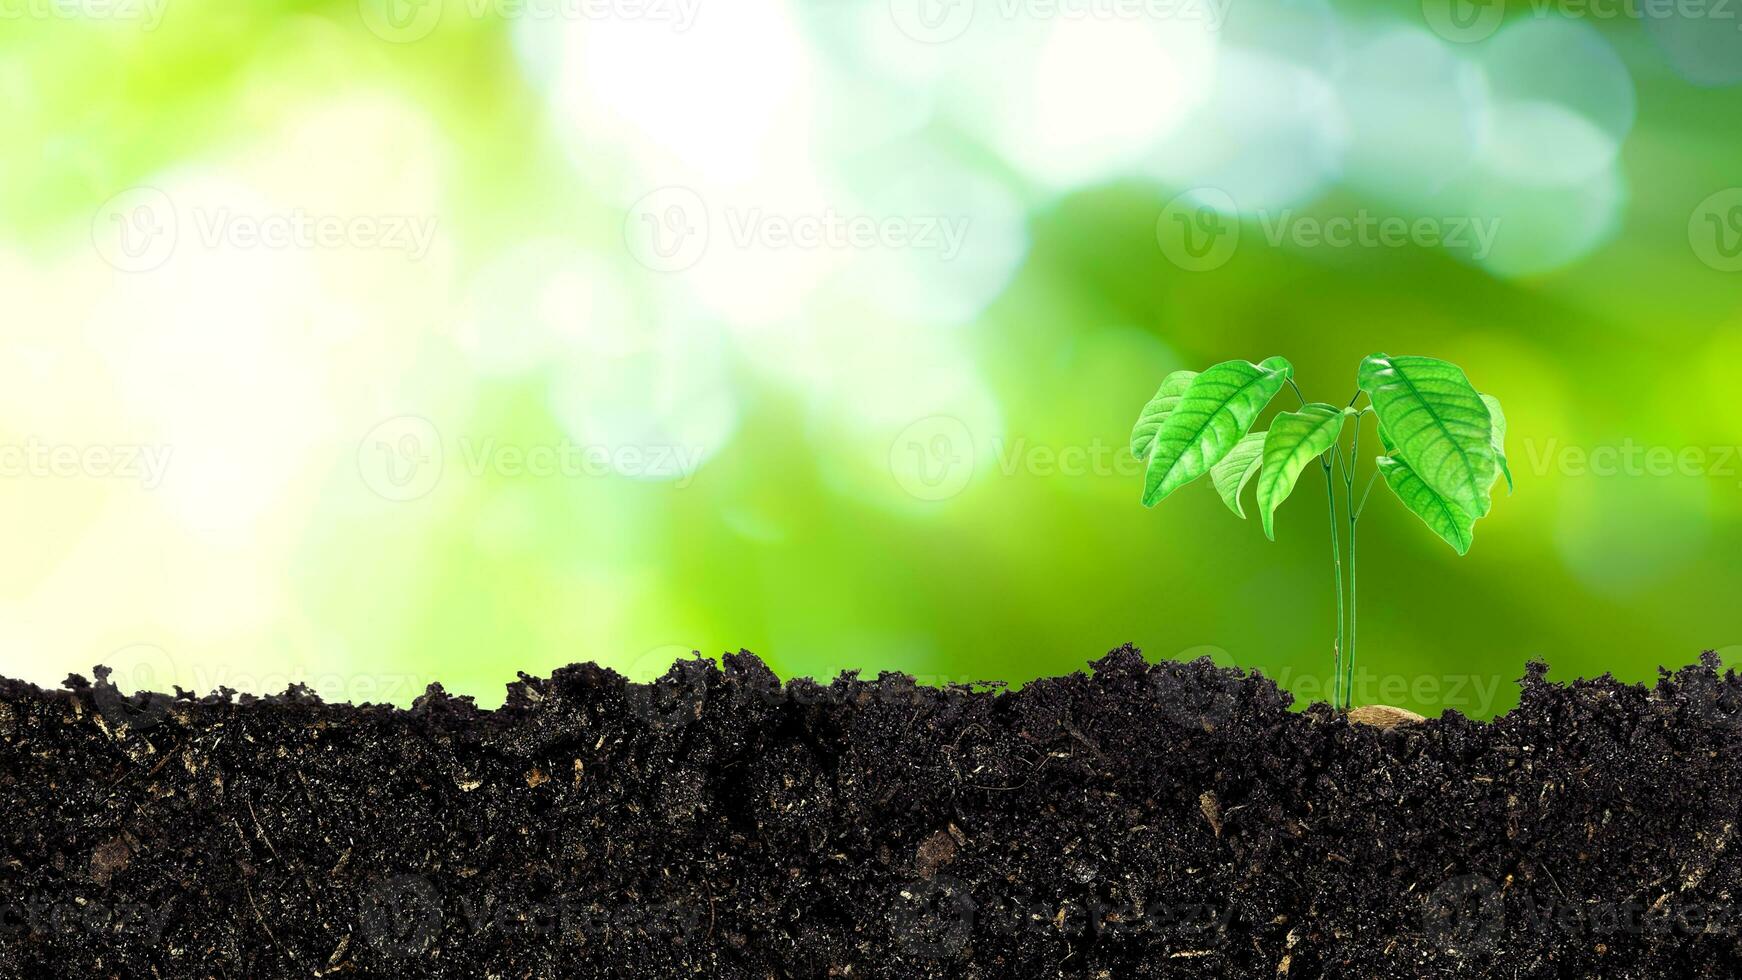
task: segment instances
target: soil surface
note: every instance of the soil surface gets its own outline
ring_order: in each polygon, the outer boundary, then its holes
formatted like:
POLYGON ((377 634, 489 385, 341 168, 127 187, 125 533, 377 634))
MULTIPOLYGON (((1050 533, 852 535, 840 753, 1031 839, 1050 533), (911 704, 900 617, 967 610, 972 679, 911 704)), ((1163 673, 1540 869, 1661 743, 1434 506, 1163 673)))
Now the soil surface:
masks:
POLYGON ((1450 715, 1387 730, 1352 724, 1320 705, 1298 714, 1270 680, 1200 663, 1152 665, 1127 646, 1078 673, 1014 690, 918 687, 904 675, 781 683, 751 654, 681 663, 660 683, 639 686, 589 663, 513 684, 504 708, 485 712, 434 687, 410 709, 324 704, 298 688, 283 696, 121 697, 110 684, 70 676, 62 692, 0 681, 0 976, 92 978, 466 977, 991 978, 1734 978, 1742 975, 1742 677, 1718 674, 1715 656, 1646 687, 1601 680, 1556 686, 1533 664, 1518 709, 1490 724, 1450 715))

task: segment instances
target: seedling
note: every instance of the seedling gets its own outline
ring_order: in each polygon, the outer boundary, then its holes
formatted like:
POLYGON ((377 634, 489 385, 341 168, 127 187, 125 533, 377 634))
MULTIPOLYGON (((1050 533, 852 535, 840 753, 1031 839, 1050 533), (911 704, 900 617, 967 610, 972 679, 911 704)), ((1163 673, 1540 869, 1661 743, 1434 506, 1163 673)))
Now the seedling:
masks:
POLYGON ((1471 548, 1474 523, 1490 511, 1492 485, 1504 475, 1510 493, 1512 481, 1504 453, 1506 421, 1497 398, 1477 391, 1457 365, 1431 357, 1381 355, 1370 355, 1359 365, 1357 391, 1344 408, 1304 399, 1287 359, 1273 356, 1257 364, 1242 360, 1225 361, 1200 372, 1181 370, 1168 375, 1143 410, 1132 433, 1131 452, 1146 464, 1142 504, 1150 507, 1206 473, 1227 507, 1244 520, 1243 490, 1256 479, 1256 498, 1266 536, 1274 541, 1275 513, 1314 459, 1321 464, 1327 489, 1338 628, 1333 653, 1333 708, 1351 709, 1357 647, 1357 527, 1374 482, 1381 476, 1399 500, 1462 556, 1471 548), (1357 501, 1355 490, 1363 419, 1374 416, 1382 451, 1357 501), (1286 385, 1301 400, 1299 409, 1275 414, 1267 431, 1250 431, 1262 412, 1286 385), (1347 457, 1343 450, 1344 429, 1351 430, 1347 457), (1348 563, 1341 556, 1346 536, 1348 563), (1355 407, 1364 394, 1369 404, 1355 407))

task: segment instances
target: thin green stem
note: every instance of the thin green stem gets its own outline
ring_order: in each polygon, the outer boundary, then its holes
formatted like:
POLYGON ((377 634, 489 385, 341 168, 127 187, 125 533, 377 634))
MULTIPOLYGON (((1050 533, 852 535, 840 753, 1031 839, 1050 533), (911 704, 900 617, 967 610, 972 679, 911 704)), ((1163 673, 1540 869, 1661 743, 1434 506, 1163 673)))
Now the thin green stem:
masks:
POLYGON ((1356 659, 1358 646, 1357 631, 1358 602, 1357 585, 1356 531, 1357 520, 1351 493, 1345 495, 1346 510, 1349 516, 1348 524, 1349 544, 1349 603, 1347 631, 1348 635, 1348 652, 1344 662, 1349 677, 1345 690, 1348 699, 1345 708, 1351 708, 1356 674, 1356 659))
POLYGON ((1379 472, 1376 468, 1370 475, 1370 479, 1365 489, 1355 515, 1357 519, 1364 513, 1364 509, 1368 498, 1376 481, 1379 476, 1379 472))
POLYGON ((1334 652, 1334 672, 1336 676, 1333 689, 1333 708, 1337 707, 1345 700, 1342 688, 1345 612, 1343 574, 1339 542, 1340 536, 1337 517, 1335 495, 1330 462, 1326 459, 1323 466, 1327 490, 1337 607, 1337 637, 1334 652))
POLYGON ((1344 473, 1345 483, 1345 508, 1348 515, 1349 551, 1349 572, 1348 648, 1346 663, 1349 679, 1346 689, 1349 696, 1349 702, 1345 707, 1352 707, 1358 643, 1357 540, 1356 532, 1358 516, 1353 495, 1353 486, 1356 468, 1359 462, 1359 450, 1361 431, 1361 414, 1356 414, 1349 464, 1344 473))
POLYGON ((1355 470, 1359 463, 1359 451, 1361 431, 1361 414, 1356 414, 1355 419, 1349 465, 1344 473, 1346 489, 1352 494, 1352 488, 1355 476, 1355 470))
MULTIPOLYGON (((1356 539, 1355 528, 1359 512, 1354 502, 1353 485, 1359 460, 1360 422, 1368 409, 1362 409, 1355 414, 1355 429, 1348 458, 1344 457, 1340 439, 1334 443, 1333 450, 1321 458, 1326 482, 1334 578, 1337 602, 1337 622, 1333 661, 1332 707, 1345 710, 1352 707, 1354 675, 1356 610, 1354 605, 1357 585, 1355 571, 1356 539), (1341 547, 1342 529, 1338 517, 1333 464, 1341 476, 1345 488, 1344 505, 1348 531, 1350 560, 1346 601, 1341 547)), ((1307 403, 1303 393, 1290 377, 1288 383, 1304 407, 1307 403)), ((1352 408, 1362 393, 1358 390, 1347 405, 1352 408)), ((1365 494, 1360 502, 1364 510, 1365 494)))

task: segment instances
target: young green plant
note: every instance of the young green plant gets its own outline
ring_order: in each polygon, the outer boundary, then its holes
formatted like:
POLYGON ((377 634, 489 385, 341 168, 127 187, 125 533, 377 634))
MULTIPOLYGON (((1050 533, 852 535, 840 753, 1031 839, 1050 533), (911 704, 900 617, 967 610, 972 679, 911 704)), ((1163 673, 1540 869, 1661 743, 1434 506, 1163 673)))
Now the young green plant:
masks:
POLYGON ((1278 356, 1257 363, 1229 360, 1199 372, 1181 370, 1168 375, 1142 411, 1132 434, 1131 452, 1146 464, 1142 504, 1151 506, 1206 474, 1229 509, 1244 519, 1243 492, 1252 481, 1265 535, 1274 541, 1276 511, 1314 460, 1320 464, 1326 485, 1337 618, 1333 663, 1332 705, 1345 711, 1352 707, 1357 641, 1357 527, 1374 482, 1381 477, 1398 499, 1462 556, 1471 548, 1474 523, 1490 511, 1492 488, 1502 475, 1513 486, 1504 451, 1506 421, 1497 398, 1476 391, 1460 367, 1438 358, 1370 354, 1359 366, 1356 391, 1344 407, 1306 400, 1295 381, 1292 363, 1278 356), (1382 451, 1358 499, 1355 492, 1363 420, 1373 415, 1382 451), (1261 414, 1285 386, 1300 400, 1298 410, 1277 412, 1266 431, 1251 431, 1261 414), (1349 453, 1342 451, 1345 429, 1349 431, 1349 453))

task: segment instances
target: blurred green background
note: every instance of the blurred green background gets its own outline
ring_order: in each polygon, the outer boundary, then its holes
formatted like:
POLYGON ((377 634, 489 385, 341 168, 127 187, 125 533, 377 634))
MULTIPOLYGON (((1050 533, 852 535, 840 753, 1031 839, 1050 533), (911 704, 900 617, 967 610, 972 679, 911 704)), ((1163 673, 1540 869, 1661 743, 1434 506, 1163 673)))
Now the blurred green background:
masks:
POLYGON ((1379 350, 1450 358, 1507 405, 1516 494, 1500 498, 1461 559, 1379 488, 1362 527, 1362 700, 1488 716, 1511 706, 1527 659, 1548 658, 1557 676, 1645 678, 1712 648, 1742 662, 1742 431, 1742 30, 1731 11, 1694 6, 1285 3, 1261 0, 385 0, 232 4, 209 0, 0 0, 0 339, 0 673, 46 684, 108 662, 123 686, 274 691, 302 681, 329 698, 409 702, 431 679, 495 705, 508 679, 591 658, 644 680, 687 651, 756 650, 783 676, 900 668, 936 682, 1065 673, 1119 644, 1262 669, 1307 698, 1325 696, 1334 623, 1323 502, 1311 473, 1279 516, 1277 544, 1226 511, 1205 481, 1146 511, 1126 442, 1134 415, 1169 370, 1285 354, 1310 398, 1347 399, 1360 357, 1379 350))

